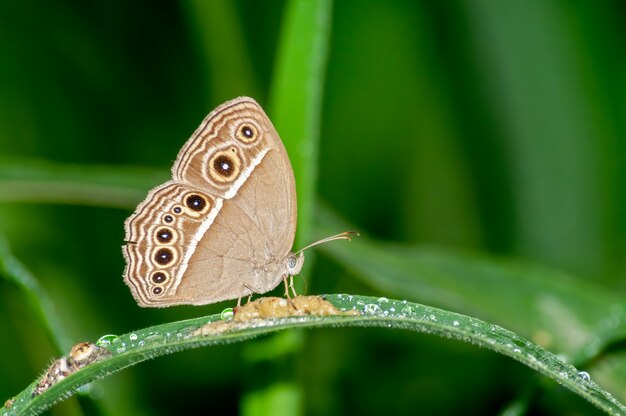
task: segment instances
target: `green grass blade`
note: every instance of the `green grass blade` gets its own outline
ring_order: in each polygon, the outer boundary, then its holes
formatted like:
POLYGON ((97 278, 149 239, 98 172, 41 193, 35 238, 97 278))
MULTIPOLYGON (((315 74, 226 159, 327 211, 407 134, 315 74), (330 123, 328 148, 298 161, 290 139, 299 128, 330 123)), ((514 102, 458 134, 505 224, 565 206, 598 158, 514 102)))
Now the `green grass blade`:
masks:
POLYGON ((516 334, 496 325, 471 317, 406 301, 347 295, 329 295, 328 300, 340 308, 347 310, 358 310, 362 314, 358 316, 335 316, 321 317, 311 316, 252 321, 248 325, 226 333, 208 337, 189 336, 194 330, 206 323, 219 320, 220 316, 216 315, 169 323, 139 330, 119 337, 108 346, 113 355, 80 370, 54 385, 42 394, 33 398, 31 393, 36 381, 16 397, 12 408, 2 410, 2 415, 10 416, 38 414, 57 402, 71 395, 77 388, 98 378, 104 377, 130 366, 152 358, 194 348, 238 342, 280 330, 296 328, 356 326, 392 328, 415 331, 463 341, 492 350, 516 360, 564 386, 609 414, 626 414, 626 408, 609 394, 571 365, 564 362, 557 356, 516 334))
MULTIPOLYGON (((376 242, 362 235, 349 245, 341 244, 322 246, 324 252, 345 266, 364 282, 389 295, 441 305, 506 326, 546 347, 564 354, 577 363, 588 361, 610 343, 623 338, 626 327, 626 306, 620 298, 600 287, 553 270, 518 262, 425 247, 411 247, 404 245, 376 242)), ((350 225, 337 219, 329 209, 319 206, 318 233, 324 236, 334 230, 353 229, 350 225)))
POLYGON ((180 4, 186 13, 193 36, 199 50, 199 55, 204 66, 204 73, 208 77, 210 93, 204 95, 217 97, 217 101, 225 101, 233 98, 233 89, 236 95, 248 95, 254 97, 258 97, 260 90, 254 75, 254 67, 242 27, 243 21, 238 15, 235 2, 221 0, 213 1, 194 0, 180 4))
POLYGON ((516 206, 516 213, 519 218, 519 249, 524 255, 550 265, 559 266, 581 273, 592 274, 603 269, 609 250, 607 246, 611 227, 604 223, 611 208, 606 201, 611 201, 610 188, 606 187, 606 178, 613 173, 610 137, 602 120, 594 115, 610 113, 611 109, 607 101, 599 98, 597 77, 588 73, 588 66, 596 54, 577 38, 575 19, 556 3, 537 0, 522 2, 481 1, 467 2, 468 15, 483 64, 487 68, 484 84, 508 142, 516 206))
MULTIPOLYGON (((314 201, 316 192, 319 138, 320 133, 322 98, 330 31, 332 0, 311 1, 303 0, 290 0, 286 4, 272 77, 270 97, 269 113, 282 139, 289 154, 297 185, 298 217, 296 247, 302 247, 311 240, 314 201)), ((242 410, 245 415, 270 414, 298 414, 302 407, 302 393, 299 386, 292 382, 285 385, 274 385, 263 391, 247 394, 242 403, 242 410), (282 398, 282 406, 275 407, 277 393, 282 398)))
POLYGON ((296 245, 301 246, 310 241, 317 176, 318 146, 320 131, 322 98, 331 26, 332 0, 309 1, 305 0, 292 0, 287 4, 273 77, 269 113, 281 136, 289 153, 298 188, 298 239, 296 245))
POLYGON ((165 170, 117 166, 96 166, 65 164, 33 160, 13 160, 0 160, 0 202, 60 203, 121 208, 134 208, 139 201, 144 198, 148 189, 166 180, 169 176, 165 170))
POLYGON ((8 244, 0 234, 0 275, 17 286, 25 296, 37 319, 45 329, 49 336, 56 346, 59 351, 65 351, 71 347, 71 343, 70 338, 59 319, 52 301, 37 280, 17 258, 12 254, 8 244))

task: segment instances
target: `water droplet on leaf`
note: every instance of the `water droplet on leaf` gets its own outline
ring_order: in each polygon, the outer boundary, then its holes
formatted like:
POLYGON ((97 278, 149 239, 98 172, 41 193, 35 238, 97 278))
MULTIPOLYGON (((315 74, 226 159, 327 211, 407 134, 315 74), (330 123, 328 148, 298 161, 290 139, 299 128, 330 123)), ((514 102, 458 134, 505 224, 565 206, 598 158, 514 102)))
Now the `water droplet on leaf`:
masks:
POLYGON ((374 315, 378 314, 381 310, 381 308, 379 305, 375 304, 368 304, 364 306, 363 311, 365 314, 374 315))
POLYGON ((96 345, 100 347, 104 347, 110 345, 116 340, 118 339, 118 336, 113 334, 108 334, 101 337, 96 341, 96 345))
POLYGON ((234 312, 233 308, 225 308, 221 313, 221 319, 224 320, 232 320, 234 316, 234 312))

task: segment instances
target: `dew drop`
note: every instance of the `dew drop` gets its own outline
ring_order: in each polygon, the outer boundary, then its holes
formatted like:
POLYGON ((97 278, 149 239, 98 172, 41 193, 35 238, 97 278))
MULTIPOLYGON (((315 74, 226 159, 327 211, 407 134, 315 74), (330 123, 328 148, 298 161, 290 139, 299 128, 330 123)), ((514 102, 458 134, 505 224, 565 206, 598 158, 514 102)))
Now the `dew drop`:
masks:
POLYGON ((579 370, 578 375, 582 380, 586 381, 590 381, 591 379, 590 375, 588 372, 584 371, 580 371, 579 370))
POLYGON ((381 311, 381 307, 379 305, 375 304, 368 304, 364 306, 363 311, 365 314, 374 315, 375 315, 381 311))
POLYGON ((454 322, 453 320, 453 326, 458 326, 460 325, 459 321, 455 320, 454 322))
POLYGON ((138 340, 136 339, 138 338, 136 334, 133 333, 129 335, 129 339, 132 341, 138 340))
POLYGON ((143 340, 139 342, 138 345, 140 347, 144 346, 145 344, 145 340, 144 342, 143 340))
POLYGON ((435 321, 436 321, 436 316, 431 314, 429 317, 430 320, 435 321))
POLYGON ((86 395, 91 393, 92 387, 91 383, 89 383, 79 387, 76 391, 80 394, 82 395, 86 395))
POLYGON ((382 297, 378 298, 377 302, 380 304, 384 303, 388 303, 390 301, 385 297, 382 297))
POLYGON ((232 320, 234 316, 234 313, 233 308, 225 308, 221 313, 221 319, 224 320, 232 320))
POLYGON ((121 346, 119 346, 116 350, 117 353, 124 353, 126 351, 126 347, 123 345, 121 346))
MULTIPOLYGON (((151 332, 143 339, 148 342, 153 342, 162 338, 164 337, 158 332, 151 332)), ((141 342, 140 343, 141 345, 141 342)))
POLYGON ((118 339, 118 336, 113 334, 108 334, 101 337, 96 341, 96 345, 100 347, 104 347, 110 345, 116 340, 118 339))
POLYGON ((406 307, 405 307, 401 310, 401 314, 410 316, 411 315, 415 312, 414 311, 412 307, 410 306, 406 307))

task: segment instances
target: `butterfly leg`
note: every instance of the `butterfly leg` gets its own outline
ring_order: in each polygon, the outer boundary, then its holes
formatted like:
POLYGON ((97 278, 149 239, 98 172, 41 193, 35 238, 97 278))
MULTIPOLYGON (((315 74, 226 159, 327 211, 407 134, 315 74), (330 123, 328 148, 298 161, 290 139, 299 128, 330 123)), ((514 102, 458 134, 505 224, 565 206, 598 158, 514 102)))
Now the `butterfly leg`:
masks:
POLYGON ((248 299, 246 303, 249 303, 252 297, 252 293, 258 294, 262 293, 252 287, 246 283, 245 282, 242 286, 240 295, 237 302, 237 307, 241 307, 241 298, 242 300, 244 290, 247 289, 251 291, 252 292, 248 297, 248 299))
POLYGON ((296 310, 298 310, 297 306, 296 305, 293 301, 291 297, 289 292, 289 288, 291 288, 295 297, 297 295, 293 287, 293 276, 290 275, 290 283, 288 283, 287 278, 286 276, 283 280, 285 288, 285 295, 288 301, 292 307, 296 310))
POLYGON ((290 287, 294 297, 296 297, 298 296, 295 290, 294 283, 294 277, 295 276, 291 275, 289 277, 289 287, 290 287))
POLYGON ((283 280, 285 288, 285 297, 289 300, 291 301, 291 297, 289 291, 289 286, 286 276, 283 280))

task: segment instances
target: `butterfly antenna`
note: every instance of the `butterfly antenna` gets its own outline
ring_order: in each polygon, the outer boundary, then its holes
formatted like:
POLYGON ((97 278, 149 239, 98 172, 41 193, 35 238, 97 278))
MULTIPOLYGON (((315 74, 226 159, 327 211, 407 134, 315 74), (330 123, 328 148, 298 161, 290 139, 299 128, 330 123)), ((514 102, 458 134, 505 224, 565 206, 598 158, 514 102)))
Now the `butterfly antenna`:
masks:
POLYGON ((305 250, 318 245, 332 241, 337 240, 346 240, 351 241, 353 236, 359 236, 359 233, 354 231, 347 231, 331 236, 327 237, 310 244, 294 253, 297 255, 305 250))

